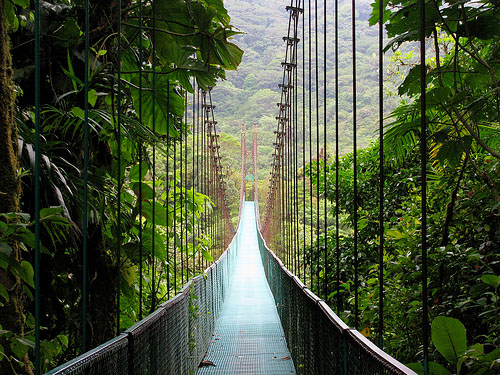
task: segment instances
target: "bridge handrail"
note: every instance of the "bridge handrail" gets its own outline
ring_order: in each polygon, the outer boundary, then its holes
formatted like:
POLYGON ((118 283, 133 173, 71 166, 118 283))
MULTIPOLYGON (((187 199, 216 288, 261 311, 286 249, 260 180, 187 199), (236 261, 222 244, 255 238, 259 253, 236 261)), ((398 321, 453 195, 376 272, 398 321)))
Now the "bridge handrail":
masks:
POLYGON ((90 366, 96 369, 95 373, 110 374, 126 373, 128 366, 128 338, 126 334, 120 334, 120 335, 81 355, 71 360, 48 372, 46 375, 51 374, 63 375, 70 374, 86 374, 90 366), (115 357, 117 359, 113 361, 109 359, 115 357))
POLYGON ((298 374, 324 373, 363 374, 387 374, 416 375, 415 372, 380 349, 357 330, 349 327, 336 315, 326 302, 313 293, 299 278, 292 273, 268 246, 258 227, 258 238, 261 255, 267 279, 276 301, 277 307, 286 337, 298 374))

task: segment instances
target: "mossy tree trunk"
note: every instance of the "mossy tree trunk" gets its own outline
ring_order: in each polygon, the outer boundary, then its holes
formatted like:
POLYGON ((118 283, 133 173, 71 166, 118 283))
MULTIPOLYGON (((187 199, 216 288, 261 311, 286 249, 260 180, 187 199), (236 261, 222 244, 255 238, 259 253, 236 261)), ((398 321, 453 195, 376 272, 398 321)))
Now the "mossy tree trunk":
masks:
MULTIPOLYGON (((13 74, 7 21, 5 15, 5 0, 0 0, 0 212, 20 212, 21 185, 18 176, 17 141, 17 131, 14 113, 14 88, 12 80, 13 74)), ((24 337, 25 317, 23 311, 23 292, 22 283, 20 279, 7 270, 0 268, 0 281, 8 292, 9 302, 1 297, 0 306, 0 322, 2 329, 11 331, 15 336, 24 337)), ((23 358, 24 366, 11 359, 14 355, 11 350, 9 341, 3 334, 0 338, 0 343, 3 348, 3 357, 0 363, 0 374, 9 374, 13 373, 22 374, 34 374, 27 357, 23 358)), ((21 258, 20 248, 16 242, 9 244, 12 249, 10 256, 14 262, 21 263, 21 258)))

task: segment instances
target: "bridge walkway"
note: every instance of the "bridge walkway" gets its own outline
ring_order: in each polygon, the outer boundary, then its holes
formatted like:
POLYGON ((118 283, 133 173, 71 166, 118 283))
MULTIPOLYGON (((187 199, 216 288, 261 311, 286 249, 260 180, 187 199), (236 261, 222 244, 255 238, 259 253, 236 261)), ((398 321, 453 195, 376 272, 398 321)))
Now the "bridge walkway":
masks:
POLYGON ((233 374, 258 375, 285 375, 296 374, 295 370, 277 311, 274 299, 265 276, 258 245, 254 202, 245 202, 240 224, 241 238, 239 253, 236 262, 229 294, 225 302, 215 326, 215 330, 205 358, 215 364, 215 366, 204 366, 198 370, 197 375, 233 374))

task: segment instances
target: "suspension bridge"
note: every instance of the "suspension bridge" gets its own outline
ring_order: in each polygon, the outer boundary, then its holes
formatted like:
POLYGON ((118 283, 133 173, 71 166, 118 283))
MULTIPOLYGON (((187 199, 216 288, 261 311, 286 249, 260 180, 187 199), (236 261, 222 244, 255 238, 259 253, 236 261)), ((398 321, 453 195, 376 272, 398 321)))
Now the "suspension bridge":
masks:
MULTIPOLYGON (((44 264, 57 263, 59 258, 50 258, 40 241, 50 238, 43 227, 55 212, 42 205, 50 186, 44 176, 57 173, 57 182, 51 184, 64 218, 79 217, 69 222, 78 232, 74 253, 64 254, 63 260, 77 262, 74 272, 67 272, 64 282, 78 282, 82 287, 63 303, 66 310, 77 306, 81 326, 72 343, 81 342, 81 348, 70 348, 75 358, 46 372, 51 375, 70 374, 169 374, 174 375, 195 374, 416 374, 384 351, 384 197, 383 2, 379 1, 379 124, 380 148, 378 242, 373 246, 379 254, 377 282, 377 343, 372 342, 360 324, 358 266, 362 260, 358 250, 358 216, 356 65, 356 23, 352 22, 353 140, 353 188, 354 242, 352 248, 354 273, 353 328, 338 318, 343 305, 339 239, 339 111, 330 114, 327 98, 334 97, 334 107, 339 109, 338 6, 318 8, 318 1, 291 0, 286 10, 289 14, 288 29, 282 37, 285 51, 281 78, 271 175, 263 197, 259 196, 257 128, 253 130, 250 164, 247 160, 246 127, 242 126, 239 204, 230 201, 231 193, 212 100, 213 79, 196 60, 197 51, 188 43, 176 52, 169 50, 174 40, 199 36, 194 30, 203 27, 200 45, 210 51, 204 55, 218 78, 223 76, 222 67, 231 66, 232 44, 202 40, 213 31, 208 23, 193 29, 177 20, 166 21, 155 1, 126 2, 132 9, 125 19, 122 1, 118 0, 113 28, 116 41, 91 56, 91 34, 97 30, 89 30, 89 2, 84 8, 85 53, 77 56, 85 77, 78 80, 70 60, 65 71, 79 95, 75 105, 62 118, 69 123, 66 133, 80 134, 81 180, 82 200, 72 208, 66 202, 72 195, 71 178, 52 166, 43 143, 44 122, 57 121, 59 112, 43 106, 40 90, 44 68, 40 20, 57 11, 35 0, 35 60, 34 147, 27 151, 33 163, 34 264, 34 368, 37 375, 42 373, 44 340, 54 328, 45 309, 58 310, 58 305, 43 305, 55 288, 44 271, 44 264), (320 192, 321 183, 334 195, 335 223, 328 222, 329 205, 320 192), (112 208, 109 225, 100 219, 93 194, 112 208), (327 83, 326 53, 335 54, 335 80, 331 88, 327 83), (336 164, 335 186, 327 188, 326 168, 320 169, 330 161, 336 164), (334 265, 329 259, 327 229, 334 226, 334 265), (117 69, 106 71, 106 62, 98 59, 113 53, 117 69), (332 11, 335 17, 333 35, 327 34, 327 11, 332 11), (100 96, 106 97, 109 113, 93 108, 100 96), (89 89, 94 79, 110 90, 98 93, 89 89), (101 82, 88 74, 94 70, 105 69, 101 82), (307 165, 316 168, 307 179, 299 170, 307 165), (335 129, 327 128, 327 116, 334 116, 335 129), (176 64, 161 66, 166 56, 176 64), (97 137, 107 133, 106 147, 97 137), (326 149, 333 138, 336 150, 326 149), (137 299, 137 312, 129 304, 137 299), (106 298, 95 297, 106 289, 106 298), (91 168, 97 159, 106 161, 91 168), (114 242, 113 250, 102 247, 114 242), (230 216, 237 211, 237 221, 230 216), (101 318, 107 325, 98 325, 101 318)), ((427 275, 426 190, 426 144, 425 69, 421 69, 421 167, 422 357, 426 375, 429 339, 427 275)), ((175 3, 169 11, 179 17, 202 18, 211 14, 202 7, 183 12, 175 3)), ((421 63, 425 64, 425 26, 421 26, 421 63)), ((227 26, 224 13, 209 1, 220 13, 214 24, 227 26)), ((352 1, 353 20, 357 9, 352 1)))
POLYGON ((47 373, 52 374, 240 374, 252 375, 269 374, 275 375, 296 374, 416 374, 414 372, 384 352, 355 329, 349 328, 332 310, 326 302, 311 292, 301 280, 286 268, 282 261, 267 246, 257 224, 258 209, 254 201, 242 201, 238 230, 226 251, 201 275, 189 281, 175 297, 160 305, 156 311, 117 337, 47 373))
MULTIPOLYGON (((188 281, 174 297, 159 305, 155 311, 111 340, 48 372, 47 374, 231 374, 271 374, 275 375, 296 374, 414 374, 416 373, 383 351, 356 329, 348 327, 333 311, 327 302, 313 293, 283 262, 268 246, 261 230, 257 186, 254 179, 257 174, 257 135, 255 131, 252 146, 253 175, 250 179, 242 173, 246 170, 246 149, 245 130, 242 126, 242 167, 238 226, 226 250, 201 274, 188 281), (253 180, 248 195, 247 180, 253 180), (255 200, 249 201, 247 195, 255 200)), ((204 101, 203 107, 204 127, 208 129, 216 124, 211 118, 214 106, 204 101)), ((217 163, 221 158, 211 155, 212 162, 217 163)), ((212 152, 219 150, 211 144, 207 149, 212 152)), ((207 142, 215 142, 217 137, 209 137, 207 142)))

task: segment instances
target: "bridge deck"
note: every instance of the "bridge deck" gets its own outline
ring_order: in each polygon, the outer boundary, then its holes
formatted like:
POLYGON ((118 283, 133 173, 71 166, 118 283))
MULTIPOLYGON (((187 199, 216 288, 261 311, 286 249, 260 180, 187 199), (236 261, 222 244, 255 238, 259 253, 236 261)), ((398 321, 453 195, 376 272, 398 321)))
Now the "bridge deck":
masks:
POLYGON ((239 230, 242 234, 238 257, 235 267, 233 279, 228 296, 215 327, 215 331, 205 359, 213 362, 216 366, 203 367, 198 370, 197 374, 202 375, 208 374, 283 375, 295 374, 294 365, 289 352, 275 305, 275 301, 267 283, 261 260, 258 246, 254 206, 254 202, 245 202, 239 230))

